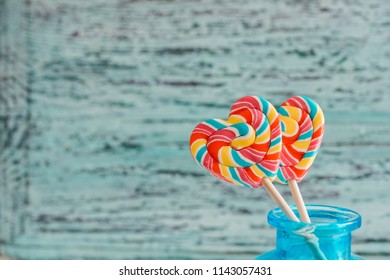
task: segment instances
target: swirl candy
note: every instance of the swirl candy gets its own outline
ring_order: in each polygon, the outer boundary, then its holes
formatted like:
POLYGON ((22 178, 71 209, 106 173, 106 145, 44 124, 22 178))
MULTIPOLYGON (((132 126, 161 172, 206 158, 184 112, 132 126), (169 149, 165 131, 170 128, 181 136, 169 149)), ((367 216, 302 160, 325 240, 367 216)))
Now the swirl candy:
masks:
POLYGON ((228 120, 216 119, 209 119, 198 124, 193 131, 190 138, 190 147, 192 156, 199 165, 204 168, 213 175, 221 179, 234 184, 251 188, 259 188, 263 185, 273 199, 274 199, 289 218, 295 221, 300 221, 271 182, 276 176, 280 164, 281 142, 282 144, 280 121, 276 109, 267 101, 261 97, 251 96, 245 96, 236 101, 232 106, 228 120))
POLYGON ((228 182, 247 187, 258 188, 262 185, 262 178, 267 177, 273 180, 276 176, 277 171, 280 163, 281 141, 281 130, 280 123, 276 109, 267 101, 263 98, 252 96, 245 96, 236 101, 231 108, 231 110, 228 120, 214 119, 209 119, 198 124, 193 131, 190 140, 191 153, 193 157, 199 164, 213 175, 228 182))
MULTIPOLYGON (((192 156, 199 165, 215 176, 228 182, 247 187, 254 188, 264 187, 272 198, 290 219, 299 222, 297 217, 271 182, 277 175, 279 169, 282 146, 282 132, 279 117, 274 107, 263 98, 254 96, 245 96, 236 101, 231 108, 228 120, 216 119, 209 119, 198 124, 192 132, 190 139, 190 148, 192 156)), ((318 259, 325 259, 312 233, 305 236, 313 252, 318 259)))
POLYGON ((301 194, 298 187, 297 182, 300 182, 307 173, 313 163, 321 144, 324 132, 324 115, 319 105, 309 98, 304 96, 294 96, 283 103, 278 110, 280 117, 282 129, 282 140, 283 144, 281 156, 281 164, 277 174, 276 180, 281 183, 288 184, 301 217, 302 221, 310 223, 310 219, 301 194))
POLYGON ((317 154, 323 138, 325 121, 323 113, 319 105, 309 98, 304 96, 294 96, 283 103, 278 110, 281 122, 283 136, 282 138, 283 144, 281 156, 281 165, 278 171, 276 180, 281 183, 287 184, 289 179, 293 179, 300 182, 307 173, 312 165, 317 154))

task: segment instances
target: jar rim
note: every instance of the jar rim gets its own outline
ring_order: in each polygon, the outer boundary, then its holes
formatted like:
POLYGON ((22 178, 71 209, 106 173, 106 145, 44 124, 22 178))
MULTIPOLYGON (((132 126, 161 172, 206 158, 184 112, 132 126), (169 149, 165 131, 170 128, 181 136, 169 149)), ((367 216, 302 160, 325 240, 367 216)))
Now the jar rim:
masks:
MULTIPOLYGON (((312 223, 310 224, 302 222, 296 222, 289 219, 280 208, 276 208, 270 211, 269 212, 267 218, 270 225, 278 229, 289 229, 294 230, 311 225, 315 226, 315 231, 353 231, 361 226, 361 214, 347 208, 328 205, 314 204, 307 204, 306 207, 312 223)), ((294 213, 299 217, 298 211, 295 205, 290 206, 294 213)))

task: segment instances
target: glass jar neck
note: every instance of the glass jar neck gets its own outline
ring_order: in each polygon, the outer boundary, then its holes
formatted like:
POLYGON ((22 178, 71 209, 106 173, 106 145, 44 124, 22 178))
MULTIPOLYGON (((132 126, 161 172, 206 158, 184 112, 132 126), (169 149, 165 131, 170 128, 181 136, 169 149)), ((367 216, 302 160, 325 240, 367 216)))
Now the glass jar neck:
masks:
POLYGON ((318 258, 314 254, 311 245, 318 240, 319 247, 327 259, 339 260, 346 259, 350 259, 351 255, 351 232, 323 232, 315 231, 313 232, 315 240, 313 240, 312 237, 302 236, 301 233, 278 228, 276 239, 276 249, 280 255, 285 257, 287 259, 300 259, 303 255, 305 259, 314 259, 318 258))
MULTIPOLYGON (((278 254, 284 259, 318 259, 315 255, 315 251, 313 251, 313 244, 319 244, 320 249, 327 259, 351 259, 351 232, 361 226, 361 216, 357 213, 348 209, 330 206, 320 205, 307 205, 307 209, 312 222, 311 224, 299 223, 289 220, 279 208, 275 209, 268 214, 268 221, 271 226, 275 227, 277 231, 276 240, 276 249, 278 254)), ((295 208, 292 210, 298 214, 295 208)))

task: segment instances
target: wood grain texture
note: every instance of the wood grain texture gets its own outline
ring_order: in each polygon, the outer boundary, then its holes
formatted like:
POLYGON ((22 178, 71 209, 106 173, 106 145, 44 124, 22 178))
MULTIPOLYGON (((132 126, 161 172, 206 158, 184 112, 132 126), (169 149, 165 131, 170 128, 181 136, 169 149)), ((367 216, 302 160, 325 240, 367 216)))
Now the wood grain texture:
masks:
MULTIPOLYGON (((274 230, 267 225, 266 213, 275 206, 263 190, 249 190, 221 182, 202 171, 191 158, 188 146, 190 132, 198 122, 211 117, 226 118, 232 102, 244 95, 260 95, 277 106, 292 95, 306 95, 318 102, 325 112, 326 130, 321 150, 309 174, 300 185, 305 202, 342 206, 358 211, 363 217, 363 226, 353 234, 353 251, 369 259, 390 259, 390 196, 388 192, 390 175, 390 43, 390 3, 386 0, 360 1, 110 1, 97 0, 14 1, 0 0, 0 47, 0 140, 0 251, 16 258, 40 259, 251 259, 274 246, 274 230)), ((293 202, 286 185, 278 188, 288 201, 293 202)))
POLYGON ((29 177, 27 168, 28 164, 28 150, 27 143, 29 132, 29 115, 28 96, 29 92, 27 74, 28 55, 25 47, 26 43, 24 35, 19 33, 21 29, 19 25, 15 24, 12 20, 21 20, 21 15, 22 3, 15 2, 12 6, 6 1, 0 1, 0 256, 2 251, 1 248, 3 244, 12 243, 18 235, 24 234, 24 211, 28 209, 26 207, 27 201, 27 189, 29 177), (13 36, 10 34, 20 34, 20 36, 13 36))

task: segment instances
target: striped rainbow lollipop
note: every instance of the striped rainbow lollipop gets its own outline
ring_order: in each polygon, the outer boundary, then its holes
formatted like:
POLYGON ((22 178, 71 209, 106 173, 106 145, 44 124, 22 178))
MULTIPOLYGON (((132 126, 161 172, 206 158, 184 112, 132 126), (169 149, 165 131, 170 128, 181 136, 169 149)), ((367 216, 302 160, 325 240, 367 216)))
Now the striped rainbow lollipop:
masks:
POLYGON ((281 156, 281 164, 277 174, 276 180, 281 183, 289 185, 291 191, 302 219, 305 222, 311 222, 308 215, 300 192, 297 183, 301 181, 307 173, 312 165, 317 154, 323 138, 325 122, 323 113, 319 105, 308 97, 302 96, 294 96, 283 103, 278 110, 281 122, 282 130, 282 140, 283 144, 281 156))
POLYGON ((252 96, 245 96, 236 101, 232 107, 228 120, 216 119, 209 119, 198 124, 193 131, 190 140, 191 153, 193 157, 199 164, 213 175, 228 182, 247 187, 258 188, 262 186, 262 178, 266 177, 272 180, 275 178, 280 163, 281 141, 281 130, 280 123, 276 109, 266 100, 260 97, 252 96))
MULTIPOLYGON (((215 176, 228 182, 247 187, 254 188, 264 187, 271 197, 291 220, 300 221, 271 182, 276 176, 279 169, 282 146, 282 134, 279 117, 274 107, 263 98, 254 96, 245 96, 236 101, 233 105, 228 120, 216 119, 209 119, 198 124, 194 129, 190 138, 190 147, 192 156, 199 165, 215 176)), ((317 240, 313 234, 307 234, 304 238, 308 239, 308 243, 317 259, 326 259, 319 248, 317 240)))
POLYGON ((309 98, 304 96, 294 96, 283 103, 278 109, 280 117, 282 129, 282 138, 283 144, 281 156, 281 165, 278 171, 276 180, 281 183, 287 184, 289 179, 294 179, 299 183, 307 173, 312 165, 317 154, 323 138, 325 123, 324 116, 322 111, 318 104, 309 98))
POLYGON ((289 218, 295 221, 300 221, 277 190, 271 181, 275 179, 280 163, 280 158, 282 139, 281 129, 279 117, 275 108, 266 100, 260 97, 252 96, 245 96, 236 101, 232 106, 228 120, 216 119, 209 119, 198 124, 194 129, 190 138, 190 147, 192 156, 199 165, 216 177, 231 183, 251 188, 259 188, 263 186, 267 191, 271 197, 280 207, 289 218))

